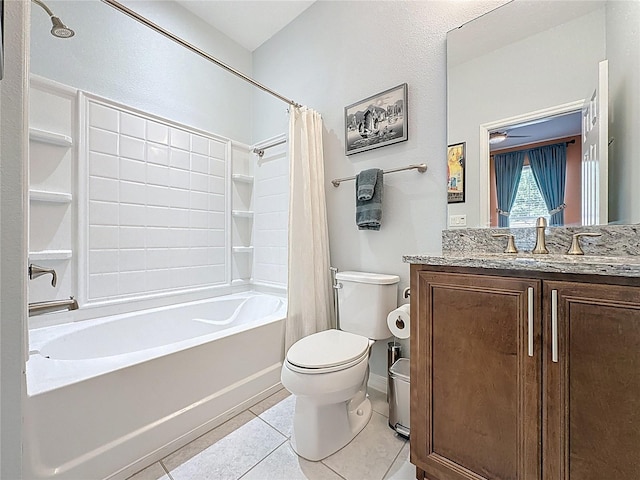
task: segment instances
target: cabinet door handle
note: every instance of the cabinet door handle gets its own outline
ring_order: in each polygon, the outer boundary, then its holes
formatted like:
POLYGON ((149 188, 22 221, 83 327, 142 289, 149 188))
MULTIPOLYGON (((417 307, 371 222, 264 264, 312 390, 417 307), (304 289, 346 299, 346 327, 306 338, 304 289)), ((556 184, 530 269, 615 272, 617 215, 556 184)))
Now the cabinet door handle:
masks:
POLYGON ((527 324, 528 332, 528 355, 532 358, 534 355, 534 329, 533 325, 534 309, 534 287, 528 287, 528 320, 527 324))
POLYGON ((557 290, 551 290, 551 313, 552 355, 552 362, 558 363, 558 302, 558 295, 557 290))

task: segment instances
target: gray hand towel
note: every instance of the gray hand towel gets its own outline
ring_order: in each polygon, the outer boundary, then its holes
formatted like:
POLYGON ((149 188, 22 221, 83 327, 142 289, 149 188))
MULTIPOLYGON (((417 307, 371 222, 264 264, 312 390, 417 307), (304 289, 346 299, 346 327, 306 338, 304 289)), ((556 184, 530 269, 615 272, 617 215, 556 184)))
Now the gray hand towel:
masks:
MULTIPOLYGON (((382 169, 370 169, 362 172, 356 176, 356 224, 360 230, 380 230, 382 215, 383 174, 382 169), (371 195, 367 201, 360 198, 361 186, 370 186, 373 190, 371 195), (375 172, 375 180, 371 186, 370 178, 372 177, 375 172)), ((363 192, 363 197, 367 196, 366 192, 363 192)))
POLYGON ((377 180, 377 176, 379 169, 369 169, 360 172, 357 177, 356 187, 356 191, 357 199, 366 201, 371 200, 377 180))

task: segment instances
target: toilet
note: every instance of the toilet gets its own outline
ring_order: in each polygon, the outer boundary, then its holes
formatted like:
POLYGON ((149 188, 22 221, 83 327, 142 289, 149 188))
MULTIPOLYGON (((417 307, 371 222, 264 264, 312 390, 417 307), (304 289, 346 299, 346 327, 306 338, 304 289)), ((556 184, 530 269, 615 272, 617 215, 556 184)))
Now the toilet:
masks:
POLYGON ((366 426, 372 415, 372 407, 366 393, 369 374, 369 362, 370 349, 374 341, 391 337, 386 321, 388 313, 397 306, 397 292, 398 276, 372 273, 344 271, 336 274, 338 298, 339 329, 332 329, 313 334, 303 338, 289 348, 282 368, 281 379, 283 386, 295 396, 296 403, 291 444, 298 455, 309 460, 318 461, 334 453, 346 445, 366 426))

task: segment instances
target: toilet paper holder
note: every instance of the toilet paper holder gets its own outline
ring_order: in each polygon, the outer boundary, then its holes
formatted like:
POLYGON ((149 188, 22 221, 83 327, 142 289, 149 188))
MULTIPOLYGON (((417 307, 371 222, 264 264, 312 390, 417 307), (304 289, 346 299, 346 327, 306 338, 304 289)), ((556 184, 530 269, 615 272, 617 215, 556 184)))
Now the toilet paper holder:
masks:
POLYGON ((410 287, 406 287, 403 291, 403 298, 405 298, 406 299, 410 297, 410 287))

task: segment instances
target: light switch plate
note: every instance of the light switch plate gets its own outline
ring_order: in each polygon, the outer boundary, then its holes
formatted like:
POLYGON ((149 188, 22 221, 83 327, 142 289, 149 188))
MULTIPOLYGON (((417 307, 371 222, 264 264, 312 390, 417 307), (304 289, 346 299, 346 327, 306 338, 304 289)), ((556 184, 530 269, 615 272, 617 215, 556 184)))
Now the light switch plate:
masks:
POLYGON ((460 215, 451 215, 450 218, 449 222, 449 226, 454 227, 462 227, 466 226, 466 214, 462 214, 460 215))

